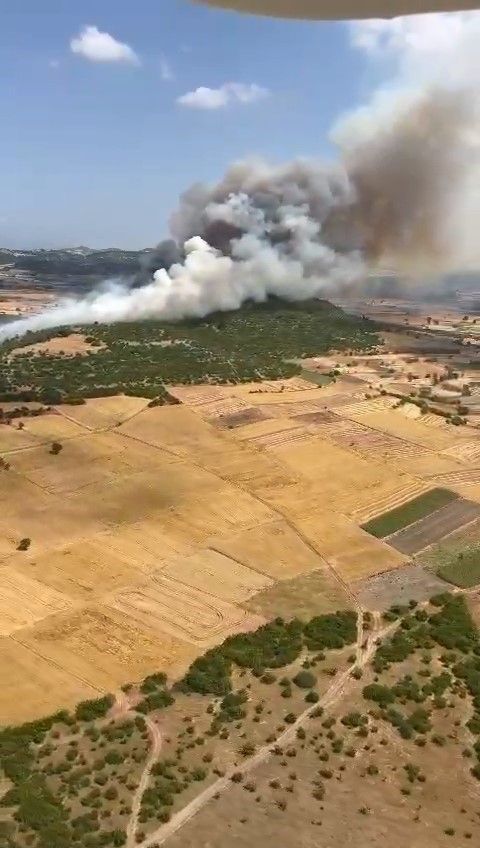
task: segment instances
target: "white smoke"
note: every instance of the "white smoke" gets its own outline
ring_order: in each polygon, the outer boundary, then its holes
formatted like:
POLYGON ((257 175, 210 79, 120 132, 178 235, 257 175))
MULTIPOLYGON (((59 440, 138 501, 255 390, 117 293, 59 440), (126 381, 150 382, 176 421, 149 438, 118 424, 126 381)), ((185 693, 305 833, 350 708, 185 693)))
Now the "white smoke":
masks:
POLYGON ((182 196, 170 225, 179 249, 171 242, 163 243, 148 261, 147 270, 158 255, 158 270, 138 288, 116 283, 79 300, 71 298, 42 313, 7 325, 0 332, 0 340, 35 330, 60 326, 158 318, 168 320, 205 315, 213 311, 235 309, 248 299, 260 302, 272 294, 291 301, 323 296, 363 279, 371 268, 383 262, 413 275, 446 272, 480 266, 480 245, 475 227, 480 211, 480 12, 427 15, 389 21, 369 21, 350 25, 352 41, 384 73, 389 68, 388 82, 380 84, 366 105, 341 120, 332 132, 341 155, 336 168, 301 159, 276 168, 258 160, 234 164, 215 187, 194 186, 182 196))

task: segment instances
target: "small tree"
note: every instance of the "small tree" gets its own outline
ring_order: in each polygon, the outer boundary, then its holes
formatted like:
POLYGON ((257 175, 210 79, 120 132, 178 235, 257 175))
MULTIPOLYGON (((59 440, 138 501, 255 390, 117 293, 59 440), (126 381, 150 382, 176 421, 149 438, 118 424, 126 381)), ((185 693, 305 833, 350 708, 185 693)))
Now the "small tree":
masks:
POLYGON ((31 539, 27 538, 23 538, 19 543, 17 547, 18 552, 19 551, 27 551, 29 548, 31 544, 31 539))
POLYGON ((59 443, 58 442, 54 442, 51 446, 50 453, 53 455, 57 455, 63 450, 63 446, 59 443))

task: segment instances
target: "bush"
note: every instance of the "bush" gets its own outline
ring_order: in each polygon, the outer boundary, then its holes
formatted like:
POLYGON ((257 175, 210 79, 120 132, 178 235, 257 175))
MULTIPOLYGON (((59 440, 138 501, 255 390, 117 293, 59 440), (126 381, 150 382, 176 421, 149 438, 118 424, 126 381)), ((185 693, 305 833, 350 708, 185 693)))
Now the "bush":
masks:
POLYGON ((78 704, 75 711, 75 718, 81 721, 89 722, 102 717, 106 715, 113 705, 115 700, 114 695, 107 695, 102 698, 84 701, 78 704))
POLYGON ((305 697, 305 702, 310 704, 314 704, 318 702, 320 698, 320 697, 317 691, 313 690, 310 690, 305 697))
POLYGON ((297 717, 294 713, 289 713, 285 716, 284 720, 286 724, 293 724, 297 721, 297 717))
POLYGON ((18 552, 19 551, 26 551, 30 548, 31 544, 31 539, 29 538, 23 538, 19 543, 17 547, 18 552))
POLYGON ((297 687, 305 689, 311 689, 315 686, 316 680, 315 675, 311 672, 306 670, 302 670, 293 678, 293 682, 297 687))

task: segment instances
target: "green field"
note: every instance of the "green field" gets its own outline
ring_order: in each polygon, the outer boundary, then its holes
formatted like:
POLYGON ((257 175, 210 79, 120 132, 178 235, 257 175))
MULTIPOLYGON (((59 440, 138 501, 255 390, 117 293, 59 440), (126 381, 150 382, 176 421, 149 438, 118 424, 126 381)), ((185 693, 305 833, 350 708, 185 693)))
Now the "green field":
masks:
POLYGON ((458 494, 446 489, 437 488, 425 493, 395 509, 381 515, 363 525, 361 529, 378 538, 384 538, 408 526, 425 517, 458 498, 458 494))
POLYGON ((456 559, 451 562, 447 565, 442 566, 437 569, 437 575, 446 581, 461 588, 470 588, 480 584, 480 546, 459 554, 456 559))
POLYGON ((379 341, 369 321, 350 316, 328 302, 319 300, 290 304, 271 298, 266 304, 247 304, 235 312, 213 314, 204 319, 174 323, 151 321, 74 328, 85 334, 92 345, 91 352, 68 357, 60 355, 40 355, 27 351, 10 356, 11 351, 57 336, 69 336, 73 328, 30 334, 0 345, 0 401, 38 401, 53 404, 72 397, 76 399, 125 393, 145 397, 157 397, 163 384, 236 383, 289 377, 301 373, 301 367, 293 361, 331 350, 373 350, 379 341))
POLYGON ((442 579, 461 588, 469 588, 480 584, 480 522, 476 521, 469 526, 458 531, 416 557, 417 563, 434 572, 442 579))

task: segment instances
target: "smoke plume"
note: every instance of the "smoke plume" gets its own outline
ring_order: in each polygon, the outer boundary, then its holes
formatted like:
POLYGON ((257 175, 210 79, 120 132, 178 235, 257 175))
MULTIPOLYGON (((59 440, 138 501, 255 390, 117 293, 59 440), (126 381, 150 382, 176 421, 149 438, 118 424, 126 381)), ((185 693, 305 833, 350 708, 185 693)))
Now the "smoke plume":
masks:
POLYGON ((384 62, 396 68, 394 79, 379 88, 366 105, 340 120, 331 133, 340 153, 336 166, 310 160, 298 160, 279 167, 253 160, 233 164, 219 183, 211 188, 196 184, 181 196, 178 209, 171 218, 171 238, 149 253, 133 282, 105 286, 82 300, 66 299, 46 312, 6 325, 0 335, 4 339, 27 331, 62 325, 158 318, 168 320, 205 315, 213 311, 235 309, 248 299, 260 302, 272 294, 291 301, 330 295, 364 280, 370 271, 385 265, 417 279, 480 266, 480 247, 476 229, 480 205, 480 59, 479 55, 480 13, 473 12, 351 24, 353 45, 382 67, 384 62))

